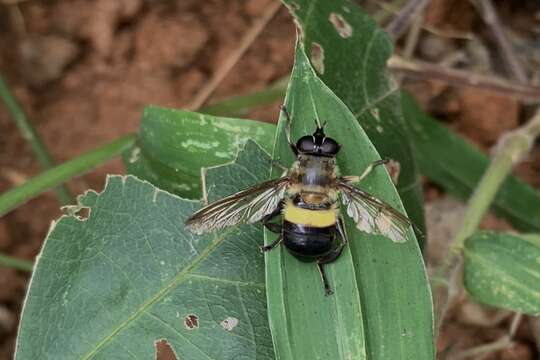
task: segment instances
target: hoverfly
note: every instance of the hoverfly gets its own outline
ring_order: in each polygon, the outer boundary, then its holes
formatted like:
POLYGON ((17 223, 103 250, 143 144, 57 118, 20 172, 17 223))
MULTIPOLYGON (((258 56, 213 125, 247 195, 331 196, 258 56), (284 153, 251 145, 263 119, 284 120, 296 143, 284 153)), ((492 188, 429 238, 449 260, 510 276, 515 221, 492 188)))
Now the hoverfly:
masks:
POLYGON ((286 120, 285 133, 287 141, 296 158, 291 168, 287 170, 282 177, 264 182, 226 197, 208 205, 194 213, 186 222, 186 228, 197 235, 242 223, 252 223, 260 221, 270 231, 279 234, 271 244, 261 247, 262 252, 270 251, 282 243, 289 252, 301 261, 316 262, 323 284, 326 295, 333 294, 324 272, 324 265, 336 261, 348 241, 340 211, 339 196, 347 214, 354 220, 358 229, 365 232, 381 234, 396 242, 405 242, 407 230, 411 224, 408 218, 381 200, 353 186, 368 176, 375 167, 385 164, 387 160, 378 160, 369 165, 360 176, 338 176, 336 156, 341 146, 333 139, 325 135, 324 128, 317 121, 315 133, 301 137, 295 144, 291 139, 291 119, 286 108, 282 107, 286 120), (271 222, 281 214, 281 223, 271 222))

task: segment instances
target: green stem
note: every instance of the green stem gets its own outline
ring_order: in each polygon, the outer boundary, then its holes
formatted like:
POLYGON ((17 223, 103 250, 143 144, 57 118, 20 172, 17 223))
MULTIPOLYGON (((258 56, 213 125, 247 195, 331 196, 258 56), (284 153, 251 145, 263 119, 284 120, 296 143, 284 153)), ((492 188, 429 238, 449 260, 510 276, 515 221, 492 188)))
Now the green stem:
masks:
POLYGON ((50 169, 31 179, 25 183, 1 195, 0 196, 0 217, 19 205, 35 197, 43 192, 60 184, 73 177, 84 173, 118 155, 133 145, 135 137, 134 135, 128 135, 123 137, 62 164, 50 169))
POLYGON ((6 255, 0 254, 0 267, 4 267, 15 268, 15 269, 28 272, 32 272, 33 268, 33 263, 30 261, 18 259, 11 257, 6 255))
MULTIPOLYGON (((39 136, 31 124, 19 103, 10 90, 7 84, 0 73, 0 97, 3 101, 11 115, 12 118, 24 139, 26 139, 30 144, 34 153, 38 160, 45 169, 49 169, 54 166, 54 162, 50 154, 39 136)), ((71 203, 73 199, 68 189, 65 185, 57 187, 56 191, 60 202, 65 205, 71 203)))
POLYGON ((246 112, 257 106, 270 103, 284 98, 288 81, 288 76, 279 80, 269 87, 263 90, 254 92, 244 95, 235 96, 227 98, 210 105, 201 107, 198 111, 211 115, 220 116, 234 116, 245 115, 246 112))
POLYGON ((540 109, 535 116, 525 125, 503 136, 496 147, 496 152, 491 163, 481 179, 469 201, 464 216, 463 224, 456 235, 452 244, 451 249, 454 253, 459 252, 463 249, 465 240, 477 230, 482 220, 489 208, 502 184, 510 172, 514 164, 521 160, 529 151, 535 139, 540 134, 540 109))
POLYGON ((463 262, 462 254, 465 242, 478 228, 501 186, 515 164, 523 158, 529 151, 535 139, 540 133, 540 108, 533 118, 525 125, 504 135, 499 141, 495 149, 495 154, 490 164, 478 184, 469 200, 464 216, 462 225, 459 229, 450 246, 450 250, 444 262, 437 270, 434 277, 438 279, 446 279, 446 281, 435 284, 433 290, 440 300, 435 304, 438 316, 436 330, 440 329, 450 305, 454 299, 461 291, 462 283, 459 279, 463 262), (446 284, 446 292, 441 292, 442 284, 446 284))

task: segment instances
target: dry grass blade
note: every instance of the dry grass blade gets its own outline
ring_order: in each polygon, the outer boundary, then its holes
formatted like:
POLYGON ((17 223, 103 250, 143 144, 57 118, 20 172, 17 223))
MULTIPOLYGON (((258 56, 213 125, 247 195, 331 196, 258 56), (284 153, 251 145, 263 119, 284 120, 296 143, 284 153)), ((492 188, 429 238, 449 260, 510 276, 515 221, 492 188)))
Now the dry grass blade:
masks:
POLYGON ((281 5, 281 2, 274 0, 266 9, 262 16, 258 19, 256 19, 253 25, 240 41, 240 45, 233 52, 222 64, 217 70, 209 81, 198 93, 186 109, 195 110, 199 108, 204 104, 226 76, 242 57, 269 22, 277 13, 281 5))

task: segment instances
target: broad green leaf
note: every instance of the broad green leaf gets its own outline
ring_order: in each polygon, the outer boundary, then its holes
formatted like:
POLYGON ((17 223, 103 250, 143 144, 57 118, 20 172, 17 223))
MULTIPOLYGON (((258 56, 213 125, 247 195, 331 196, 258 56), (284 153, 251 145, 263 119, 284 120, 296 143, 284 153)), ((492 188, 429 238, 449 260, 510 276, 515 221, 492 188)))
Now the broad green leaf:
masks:
POLYGON ((233 160, 240 147, 249 139, 255 140, 267 150, 271 149, 271 140, 275 130, 275 125, 267 123, 228 118, 221 118, 188 111, 169 109, 152 106, 145 108, 136 145, 124 154, 124 161, 127 166, 129 173, 148 181, 162 189, 177 195, 189 198, 199 198, 201 193, 200 184, 200 171, 202 167, 212 166, 233 160))
MULTIPOLYGON (((419 247, 411 229, 406 243, 395 244, 388 238, 359 232, 347 217, 347 230, 350 242, 339 259, 327 267, 330 282, 335 291, 333 296, 325 296, 315 263, 303 263, 291 256, 283 247, 272 251, 267 256, 267 288, 270 326, 278 359, 434 359, 431 297, 419 247)), ((343 174, 360 174, 371 161, 381 158, 351 112, 314 73, 300 44, 296 52, 296 59, 286 99, 286 105, 293 119, 293 139, 314 132, 316 118, 322 122, 327 121, 326 133, 343 145, 337 157, 343 174)), ((401 201, 385 169, 378 168, 361 184, 362 188, 388 202, 403 212, 401 201)), ((282 116, 279 124, 273 158, 287 165, 291 164, 293 157, 284 137, 284 120, 282 116)), ((266 243, 273 239, 275 234, 266 234, 266 243)))
POLYGON ((401 110, 399 86, 388 74, 385 63, 393 51, 392 43, 386 33, 355 4, 348 0, 284 0, 299 24, 301 40, 304 45, 314 67, 322 80, 351 110, 382 157, 392 159, 398 162, 401 168, 397 188, 409 215, 422 231, 424 230, 423 197, 417 169, 404 126, 401 110))
POLYGON ((540 245, 532 242, 538 240, 538 235, 529 236, 533 241, 526 239, 519 235, 487 232, 479 232, 466 240, 464 251, 465 262, 464 271, 464 283, 469 293, 478 301, 486 304, 527 314, 534 315, 540 315, 540 245))
MULTIPOLYGON (((408 125, 407 130, 410 135, 422 174, 428 177, 454 196, 463 199, 469 198, 485 171, 489 163, 489 158, 464 139, 454 133, 422 111, 419 106, 411 96, 404 92, 402 96, 403 110, 408 125)), ((539 192, 514 176, 509 176, 500 189, 492 206, 496 213, 507 219, 518 229, 525 231, 540 231, 540 196, 539 192)))
MULTIPOLYGON (((80 198, 80 205, 53 225, 38 260, 26 300, 17 343, 16 360, 51 359, 154 359, 154 343, 165 338, 180 359, 274 359, 266 311, 263 256, 258 248, 262 243, 263 233, 260 225, 246 225, 206 236, 197 236, 184 232, 184 220, 200 206, 198 202, 178 198, 132 176, 111 176, 101 194, 90 191, 80 198), (75 213, 80 207, 89 209, 88 219, 78 218, 75 213)), ((270 156, 249 142, 236 163, 219 168, 209 169, 207 173, 208 197, 216 198, 262 181, 270 166, 270 156)))

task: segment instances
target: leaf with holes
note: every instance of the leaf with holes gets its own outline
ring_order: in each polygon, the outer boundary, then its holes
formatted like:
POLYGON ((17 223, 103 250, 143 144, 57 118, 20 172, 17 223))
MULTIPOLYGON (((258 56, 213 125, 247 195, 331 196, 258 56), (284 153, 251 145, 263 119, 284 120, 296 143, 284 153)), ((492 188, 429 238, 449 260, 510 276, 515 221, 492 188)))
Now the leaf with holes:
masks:
POLYGON ((421 185, 401 112, 399 88, 397 84, 387 72, 386 62, 394 50, 388 35, 364 12, 350 0, 284 0, 297 22, 301 38, 313 66, 322 80, 349 108, 365 131, 381 157, 393 159, 400 168, 397 189, 410 216, 423 232, 424 228, 423 201, 421 185))
POLYGON ((466 240, 464 251, 465 264, 464 269, 464 283, 469 293, 478 301, 489 305, 527 314, 534 315, 540 315, 540 236, 536 234, 525 236, 510 234, 487 232, 479 232, 466 240))
MULTIPOLYGON (((408 232, 406 243, 396 244, 384 236, 368 234, 358 231, 350 219, 345 215, 349 243, 337 261, 327 266, 328 276, 335 293, 325 297, 315 263, 301 263, 282 248, 271 251, 267 256, 267 282, 269 318, 277 356, 280 360, 307 359, 430 359, 434 358, 432 318, 432 306, 427 278, 420 251, 412 230, 408 232)), ((314 73, 300 44, 297 48, 295 63, 286 99, 286 105, 291 115, 293 140, 314 132, 316 119, 327 122, 325 132, 343 146, 336 159, 344 175, 359 175, 371 162, 381 158, 351 112, 314 73)), ((400 199, 385 169, 378 167, 360 185, 362 189, 388 202, 398 210, 404 212, 400 199)), ((289 166, 294 158, 284 136, 284 120, 282 116, 279 124, 273 158, 289 166)), ((267 243, 274 239, 275 234, 267 234, 267 243)))
MULTIPOLYGON (((110 176, 102 194, 90 191, 79 198, 79 208, 88 208, 88 218, 78 218, 76 208, 53 224, 40 254, 25 303, 17 342, 16 359, 154 359, 155 344, 165 340, 181 359, 273 359, 273 351, 266 313, 263 255, 259 251, 263 236, 260 225, 246 225, 208 236, 195 236, 184 230, 184 220, 200 207, 200 203, 178 198, 132 176, 110 176)), ((208 197, 214 199, 262 181, 270 166, 270 157, 250 141, 235 163, 207 170, 208 197)))
POLYGON ((149 106, 144 111, 136 145, 124 154, 124 161, 130 173, 176 195, 191 198, 199 198, 201 194, 200 183, 200 171, 202 167, 212 166, 233 160, 240 147, 250 139, 254 140, 269 151, 275 128, 274 124, 230 118, 217 117, 193 112, 149 106))

